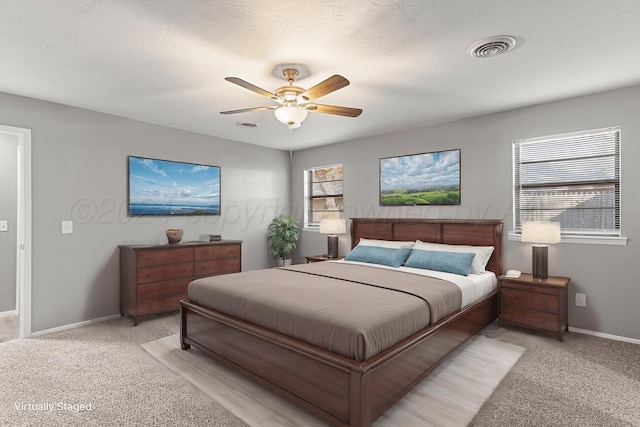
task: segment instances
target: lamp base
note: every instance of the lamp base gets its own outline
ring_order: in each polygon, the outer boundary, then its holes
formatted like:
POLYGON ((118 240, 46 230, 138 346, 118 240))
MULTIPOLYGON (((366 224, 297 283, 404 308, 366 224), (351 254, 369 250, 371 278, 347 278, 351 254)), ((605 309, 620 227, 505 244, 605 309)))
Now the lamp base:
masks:
POLYGON ((327 253, 329 258, 333 259, 338 258, 338 236, 336 235, 328 235, 327 237, 328 247, 328 251, 327 253))
POLYGON ((532 274, 533 278, 538 279, 548 279, 548 246, 544 245, 533 245, 532 250, 532 274))

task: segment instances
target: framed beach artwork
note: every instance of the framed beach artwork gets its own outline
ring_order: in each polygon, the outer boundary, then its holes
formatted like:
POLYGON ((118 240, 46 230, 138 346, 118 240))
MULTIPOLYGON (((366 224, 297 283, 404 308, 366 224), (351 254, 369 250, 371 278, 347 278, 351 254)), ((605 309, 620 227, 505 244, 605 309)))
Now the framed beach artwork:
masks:
POLYGON ((460 168, 461 152, 459 148, 451 150, 384 158, 380 158, 380 206, 444 205, 460 205, 461 201, 460 192, 460 168))
POLYGON ((128 216, 149 215, 221 215, 221 203, 220 184, 221 172, 220 167, 208 165, 129 156, 128 161, 128 216))

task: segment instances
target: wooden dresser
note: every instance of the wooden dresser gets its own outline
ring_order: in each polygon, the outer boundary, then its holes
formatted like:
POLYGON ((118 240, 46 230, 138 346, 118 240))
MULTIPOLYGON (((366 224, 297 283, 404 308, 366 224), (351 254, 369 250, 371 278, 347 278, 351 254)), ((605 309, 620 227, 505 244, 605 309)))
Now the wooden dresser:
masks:
POLYGON ((507 326, 511 325, 534 330, 562 341, 564 333, 568 326, 568 306, 567 295, 568 285, 571 279, 566 277, 550 277, 546 279, 534 279, 531 274, 524 273, 518 279, 506 276, 499 276, 500 313, 499 322, 500 326, 507 326))
POLYGON ((132 316, 136 326, 142 317, 179 310, 178 300, 187 298, 188 283, 197 278, 232 273, 241 271, 241 241, 222 240, 217 242, 188 242, 177 244, 153 245, 120 245, 120 311, 122 315, 128 314, 132 316))

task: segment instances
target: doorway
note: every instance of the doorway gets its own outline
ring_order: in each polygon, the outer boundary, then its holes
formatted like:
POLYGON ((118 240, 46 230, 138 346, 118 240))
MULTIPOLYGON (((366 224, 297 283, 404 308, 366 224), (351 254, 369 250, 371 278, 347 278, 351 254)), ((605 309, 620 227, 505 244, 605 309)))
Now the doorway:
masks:
POLYGON ((0 291, 2 298, 0 302, 0 341, 6 341, 13 338, 21 338, 31 336, 31 130, 27 129, 0 125, 0 151, 4 168, 10 175, 2 177, 0 192, 7 198, 2 199, 3 208, 0 212, 0 251, 3 259, 8 260, 9 265, 3 267, 4 275, 0 277, 0 285, 4 286, 0 291))

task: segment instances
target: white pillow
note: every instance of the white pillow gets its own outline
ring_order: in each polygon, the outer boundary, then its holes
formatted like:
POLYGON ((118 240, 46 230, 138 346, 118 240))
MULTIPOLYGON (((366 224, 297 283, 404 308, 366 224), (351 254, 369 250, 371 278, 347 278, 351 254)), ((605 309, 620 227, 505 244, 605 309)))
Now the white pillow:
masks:
POLYGON ((485 272, 485 268, 494 250, 494 246, 478 246, 456 245, 441 244, 424 242, 418 240, 412 248, 418 250, 439 251, 443 251, 463 253, 476 253, 472 263, 470 273, 477 274, 485 272))
POLYGON ((380 240, 360 238, 358 245, 367 246, 375 246, 380 247, 397 249, 408 248, 413 248, 415 243, 414 241, 394 241, 380 240))

